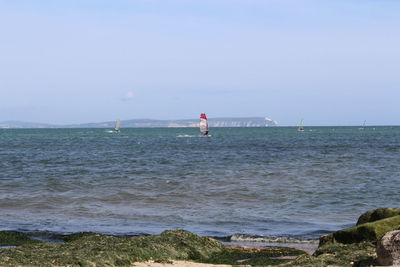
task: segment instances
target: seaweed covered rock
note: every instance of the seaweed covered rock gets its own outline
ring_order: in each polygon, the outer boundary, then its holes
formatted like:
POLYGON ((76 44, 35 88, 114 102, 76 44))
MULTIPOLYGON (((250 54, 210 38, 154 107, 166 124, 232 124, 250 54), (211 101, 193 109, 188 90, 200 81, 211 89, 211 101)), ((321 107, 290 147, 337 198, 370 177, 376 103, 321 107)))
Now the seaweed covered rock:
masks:
POLYGON ((342 244, 338 243, 332 244, 327 245, 320 248, 312 255, 303 255, 299 257, 293 261, 284 265, 285 266, 319 267, 332 266, 345 266, 352 267, 357 266, 357 267, 374 265, 376 260, 375 253, 375 247, 372 243, 368 242, 360 242, 362 243, 348 244, 342 244))
POLYGON ((275 260, 271 257, 294 256, 306 253, 292 248, 267 248, 255 251, 228 248, 218 241, 208 237, 202 237, 183 230, 174 230, 172 231, 165 231, 159 235, 149 236, 123 237, 109 236, 96 233, 80 233, 64 236, 65 243, 59 244, 54 244, 43 242, 22 245, 14 248, 0 249, 0 266, 132 266, 134 262, 150 261, 169 262, 169 260, 186 260, 219 264, 223 263, 234 264, 240 264, 238 260, 246 260, 246 264, 255 265, 274 265, 282 263, 282 260, 275 260))
POLYGON ((192 260, 199 258, 206 258, 217 253, 221 253, 225 248, 221 243, 213 239, 206 237, 201 237, 183 230, 177 230, 173 231, 166 231, 159 235, 151 236, 129 237, 120 237, 110 236, 94 233, 80 233, 64 236, 65 243, 59 244, 53 244, 44 242, 28 244, 14 248, 6 249, 0 249, 0 266, 15 266, 88 266, 92 265, 127 266, 137 261, 177 259, 192 260))
POLYGON ((356 225, 360 225, 366 223, 377 221, 383 219, 384 219, 395 216, 400 215, 400 208, 378 208, 380 209, 370 210, 362 214, 359 218, 356 225))
POLYGON ((400 230, 395 230, 397 231, 393 231, 386 233, 378 243, 377 245, 377 249, 378 263, 385 266, 398 265, 400 265, 400 230))
MULTIPOLYGON (((393 209, 384 208, 369 211, 361 215, 356 226, 338 231, 325 236, 321 237, 319 247, 313 255, 304 255, 291 262, 286 264, 285 266, 344 266, 361 267, 374 265, 378 264, 376 246, 376 242, 379 240, 388 232, 399 229, 400 225, 400 209, 393 209)), ((391 242, 387 249, 395 253, 386 251, 380 253, 386 255, 387 258, 397 258, 397 253, 400 252, 400 231, 398 239, 393 237, 391 242), (393 242, 393 240, 398 240, 399 244, 393 242)))
MULTIPOLYGON (((174 254, 169 253, 169 255, 176 255, 177 258, 190 259, 194 260, 197 259, 202 259, 211 257, 213 254, 221 252, 225 250, 225 246, 220 242, 214 239, 207 237, 201 237, 197 235, 187 231, 183 230, 169 230, 164 232, 159 236, 153 236, 153 238, 158 237, 157 242, 168 244, 174 247, 174 254)), ((148 239, 152 237, 147 237, 148 239)))
POLYGON ((33 240, 23 233, 11 231, 0 231, 0 246, 17 246, 25 244, 31 244, 38 243, 41 241, 35 240, 33 240))
POLYGON ((368 223, 361 224, 353 227, 338 231, 320 238, 320 246, 331 243, 338 243, 349 244, 363 242, 365 241, 370 242, 375 242, 384 236, 385 233, 398 229, 400 225, 400 215, 395 216, 368 223))

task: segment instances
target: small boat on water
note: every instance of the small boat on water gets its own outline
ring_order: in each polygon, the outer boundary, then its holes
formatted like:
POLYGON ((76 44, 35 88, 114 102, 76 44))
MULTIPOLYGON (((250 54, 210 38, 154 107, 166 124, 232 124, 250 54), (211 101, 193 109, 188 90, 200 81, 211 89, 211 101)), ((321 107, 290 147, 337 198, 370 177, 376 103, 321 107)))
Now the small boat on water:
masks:
POLYGON ((115 125, 115 129, 114 129, 116 133, 120 133, 120 120, 117 120, 115 125))
POLYGON ((304 119, 301 119, 301 120, 298 126, 297 131, 302 132, 304 132, 304 128, 303 123, 304 125, 304 119))
POLYGON ((366 128, 366 120, 364 120, 363 125, 358 129, 361 130, 365 130, 366 128))
POLYGON ((200 122, 199 127, 200 133, 204 135, 205 136, 207 136, 209 131, 208 126, 208 120, 205 113, 202 113, 200 116, 200 122))

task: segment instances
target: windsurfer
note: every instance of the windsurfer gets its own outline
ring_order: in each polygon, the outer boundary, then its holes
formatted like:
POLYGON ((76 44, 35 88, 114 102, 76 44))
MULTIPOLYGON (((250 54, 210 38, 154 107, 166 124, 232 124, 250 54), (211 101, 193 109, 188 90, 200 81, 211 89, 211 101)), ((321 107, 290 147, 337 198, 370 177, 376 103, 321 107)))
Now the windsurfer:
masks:
POLYGON ((200 116, 200 131, 204 136, 208 135, 208 123, 207 118, 205 113, 202 113, 200 116))

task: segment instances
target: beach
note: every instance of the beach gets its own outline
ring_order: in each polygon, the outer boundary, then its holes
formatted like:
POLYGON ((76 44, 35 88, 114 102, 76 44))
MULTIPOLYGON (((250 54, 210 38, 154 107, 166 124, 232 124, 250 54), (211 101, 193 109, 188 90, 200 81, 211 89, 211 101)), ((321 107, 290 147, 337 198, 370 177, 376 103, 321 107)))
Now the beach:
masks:
MULTIPOLYGON (((237 246, 227 246, 212 238, 199 236, 184 230, 176 230, 164 231, 160 235, 148 236, 124 237, 109 236, 96 233, 81 233, 59 236, 62 242, 54 243, 39 241, 23 233, 15 232, 0 231, 0 264, 8 266, 137 266, 160 267, 164 266, 179 267, 244 266, 279 266, 283 267, 296 266, 346 266, 350 267, 375 266, 384 261, 378 252, 377 245, 381 238, 387 233, 397 229, 400 222, 400 208, 383 208, 368 211, 359 217, 356 226, 345 229, 320 237, 317 250, 306 252, 297 248, 271 246, 259 247, 237 246)), ((387 258, 387 253, 382 256, 387 258)))

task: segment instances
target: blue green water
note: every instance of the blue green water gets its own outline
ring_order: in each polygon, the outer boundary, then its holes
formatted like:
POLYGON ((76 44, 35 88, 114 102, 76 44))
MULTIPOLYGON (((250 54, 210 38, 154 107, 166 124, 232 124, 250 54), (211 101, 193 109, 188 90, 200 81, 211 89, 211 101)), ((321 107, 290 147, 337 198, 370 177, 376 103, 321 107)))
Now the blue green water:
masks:
POLYGON ((111 234, 156 234, 166 229, 182 228, 201 235, 226 236, 237 234, 315 238, 322 234, 354 224, 360 214, 367 210, 380 207, 399 207, 400 151, 400 127, 369 127, 363 130, 356 127, 308 127, 305 132, 297 132, 295 128, 278 127, 274 128, 213 128, 210 137, 201 137, 195 128, 123 129, 119 135, 103 129, 0 129, 0 230, 43 231, 66 233, 81 231, 93 231, 111 234))

